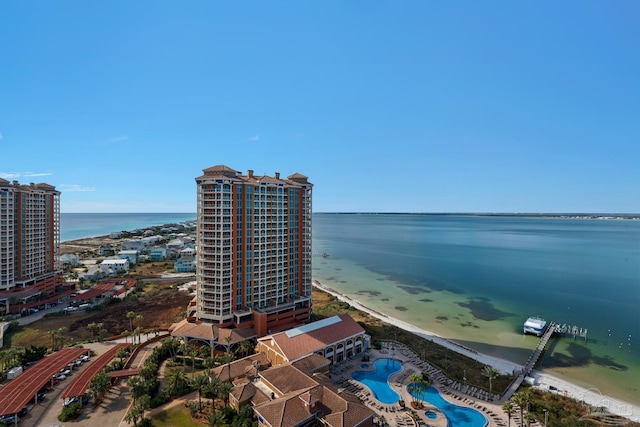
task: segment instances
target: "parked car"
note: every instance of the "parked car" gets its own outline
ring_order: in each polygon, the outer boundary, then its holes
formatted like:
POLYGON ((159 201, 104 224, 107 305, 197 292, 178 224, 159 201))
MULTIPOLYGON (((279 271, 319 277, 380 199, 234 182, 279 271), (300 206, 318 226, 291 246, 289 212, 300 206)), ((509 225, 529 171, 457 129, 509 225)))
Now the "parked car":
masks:
POLYGON ((10 414, 0 417, 0 422, 2 422, 7 425, 14 425, 19 419, 17 414, 10 414))
POLYGON ((65 407, 67 407, 75 403, 79 403, 80 402, 80 398, 78 397, 71 397, 73 398, 68 398, 64 400, 63 405, 65 407))
POLYGON ((28 411, 27 407, 23 407, 17 414, 19 418, 25 417, 27 415, 28 411))
MULTIPOLYGON (((37 401, 39 402, 45 399, 45 393, 43 392, 38 392, 37 395, 37 401)), ((36 396, 32 397, 29 403, 35 403, 36 401, 36 396)))
POLYGON ((61 381, 65 379, 66 379, 66 375, 61 373, 59 373, 53 376, 56 380, 61 381))
POLYGON ((71 370, 68 368, 64 368, 60 370, 59 373, 64 375, 67 376, 71 374, 71 370))
POLYGON ((68 398, 64 400, 63 405, 65 407, 67 407, 75 403, 80 403, 84 406, 85 405, 89 402, 89 395, 85 394, 83 394, 85 395, 68 398))

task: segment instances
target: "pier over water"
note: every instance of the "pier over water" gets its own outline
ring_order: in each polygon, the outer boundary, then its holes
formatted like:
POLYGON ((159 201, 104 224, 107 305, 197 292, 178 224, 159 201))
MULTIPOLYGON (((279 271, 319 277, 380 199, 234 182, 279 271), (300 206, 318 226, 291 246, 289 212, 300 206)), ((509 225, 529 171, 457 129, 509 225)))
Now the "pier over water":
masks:
POLYGON ((510 399, 520 386, 527 376, 528 377, 536 365, 544 352, 550 339, 555 335, 560 335, 564 336, 568 334, 572 335, 574 339, 578 336, 584 338, 587 342, 587 329, 580 328, 576 326, 569 326, 565 324, 561 325, 557 323, 551 322, 548 327, 542 335, 539 342, 527 361, 522 370, 518 375, 509 388, 503 395, 501 400, 505 402, 510 399))

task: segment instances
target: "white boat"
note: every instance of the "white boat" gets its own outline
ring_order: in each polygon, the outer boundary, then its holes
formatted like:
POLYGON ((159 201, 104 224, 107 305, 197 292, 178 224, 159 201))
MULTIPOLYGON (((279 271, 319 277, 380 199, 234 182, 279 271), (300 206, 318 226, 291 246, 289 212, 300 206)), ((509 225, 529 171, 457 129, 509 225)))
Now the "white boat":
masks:
POLYGON ((536 317, 529 317, 524 324, 523 330, 524 334, 530 334, 534 335, 539 336, 543 335, 547 327, 547 322, 543 319, 536 317))

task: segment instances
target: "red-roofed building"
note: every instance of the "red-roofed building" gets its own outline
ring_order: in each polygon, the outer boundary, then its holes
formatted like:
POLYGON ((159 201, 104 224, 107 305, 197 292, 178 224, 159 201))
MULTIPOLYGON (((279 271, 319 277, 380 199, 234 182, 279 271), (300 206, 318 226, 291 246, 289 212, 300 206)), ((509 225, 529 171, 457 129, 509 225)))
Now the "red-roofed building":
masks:
POLYGON ((373 425, 374 411, 360 403, 356 397, 345 389, 336 389, 324 374, 318 374, 316 368, 327 362, 313 354, 307 358, 314 359, 300 365, 286 364, 269 368, 258 373, 258 379, 241 379, 235 382, 229 396, 230 405, 236 409, 250 404, 260 427, 293 427, 319 425, 330 427, 369 427, 373 425))
POLYGON ((266 353, 272 364, 277 365, 289 362, 293 362, 304 357, 315 353, 328 359, 333 363, 338 363, 345 359, 358 354, 369 348, 370 338, 362 327, 347 314, 335 316, 275 334, 259 338, 256 351, 266 353))

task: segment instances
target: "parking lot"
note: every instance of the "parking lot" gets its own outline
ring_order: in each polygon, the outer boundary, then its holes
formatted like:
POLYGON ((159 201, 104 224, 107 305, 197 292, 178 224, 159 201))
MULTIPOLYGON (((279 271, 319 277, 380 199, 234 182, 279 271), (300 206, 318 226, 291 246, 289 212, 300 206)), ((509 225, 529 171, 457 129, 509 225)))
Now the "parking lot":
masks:
MULTIPOLYGON (((112 427, 119 426, 126 413, 130 403, 130 394, 128 388, 121 384, 111 388, 101 405, 95 408, 92 401, 85 405, 79 418, 61 423, 57 418, 63 407, 63 401, 62 397, 64 392, 75 378, 91 365, 86 363, 81 367, 72 373, 70 377, 57 384, 55 391, 48 394, 46 401, 39 405, 38 411, 30 414, 31 418, 25 418, 24 426, 45 427, 55 425, 86 427, 99 425, 112 427)), ((85 344, 85 347, 94 351, 96 355, 91 358, 92 362, 117 344, 114 342, 85 344)))

